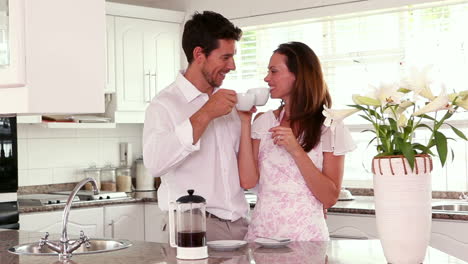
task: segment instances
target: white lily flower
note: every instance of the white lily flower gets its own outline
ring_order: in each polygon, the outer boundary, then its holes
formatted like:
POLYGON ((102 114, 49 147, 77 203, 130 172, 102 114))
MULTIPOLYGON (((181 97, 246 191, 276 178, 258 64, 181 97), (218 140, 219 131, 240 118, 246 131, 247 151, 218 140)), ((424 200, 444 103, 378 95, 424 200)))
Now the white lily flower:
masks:
POLYGON ((461 101, 456 103, 456 105, 457 105, 465 109, 466 110, 468 110, 468 97, 466 98, 465 99, 461 101))
POLYGON ((396 106, 392 106, 386 109, 385 108, 385 113, 387 114, 395 120, 398 120, 403 112, 409 107, 415 104, 411 101, 407 100, 400 102, 400 104, 396 106))
POLYGON ((393 82, 391 83, 385 82, 381 82, 379 86, 377 87, 373 87, 374 89, 374 97, 380 101, 380 106, 384 106, 388 104, 392 105, 399 104, 402 96, 403 96, 403 93, 401 93, 397 90, 400 88, 398 83, 393 82))
POLYGON ((324 109, 322 113, 326 118, 323 124, 328 127, 331 127, 332 130, 334 130, 337 122, 342 120, 347 117, 355 113, 361 111, 358 109, 338 109, 340 110, 333 109, 329 109, 326 105, 322 105, 324 109))
POLYGON ((405 76, 401 82, 402 88, 412 90, 415 96, 421 96, 426 98, 430 100, 434 100, 435 98, 430 88, 432 81, 430 78, 429 74, 432 68, 432 65, 428 65, 419 70, 417 67, 410 67, 406 77, 405 76))
POLYGON ((412 114, 414 116, 418 116, 429 112, 433 112, 444 109, 449 109, 450 111, 449 102, 450 102, 449 97, 446 93, 445 90, 442 90, 441 94, 429 103, 417 111, 412 114))
POLYGON ((402 114, 402 116, 401 114, 397 121, 397 126, 399 127, 403 127, 403 128, 407 126, 407 124, 408 120, 406 116, 402 114))
POLYGON ((396 111, 398 115, 402 113, 409 107, 415 104, 414 103, 414 102, 407 100, 402 102, 401 102, 396 111))
POLYGON ((452 103, 453 100, 455 100, 454 104, 463 108, 466 110, 468 110, 468 91, 463 91, 459 93, 453 93, 448 95, 449 99, 452 103), (456 101, 455 99, 456 97, 456 101))

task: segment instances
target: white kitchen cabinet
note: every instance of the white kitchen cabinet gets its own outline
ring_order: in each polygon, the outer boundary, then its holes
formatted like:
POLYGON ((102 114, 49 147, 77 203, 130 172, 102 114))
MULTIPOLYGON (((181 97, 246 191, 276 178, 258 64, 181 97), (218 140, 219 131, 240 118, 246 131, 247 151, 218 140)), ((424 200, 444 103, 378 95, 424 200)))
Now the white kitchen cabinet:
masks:
POLYGON ((468 222, 464 221, 458 221, 438 219, 433 219, 432 224, 432 232, 431 237, 430 246, 438 249, 465 261, 468 261, 468 222))
POLYGON ((105 93, 115 93, 116 90, 115 85, 116 78, 115 80, 115 16, 111 16, 107 15, 106 18, 106 82, 105 93))
MULTIPOLYGON (((70 211, 67 229, 69 238, 78 238, 82 229, 87 237, 101 237, 104 235, 103 220, 103 212, 102 208, 90 208, 86 209, 73 209, 70 211)), ((19 218, 20 226, 20 230, 40 232, 43 233, 48 232, 52 234, 61 234, 62 230, 62 217, 63 211, 54 211, 52 212, 30 213, 24 214, 20 214, 19 218)))
POLYGON ((25 24, 24 10, 25 0, 4 0, 2 5, 0 3, 0 88, 13 88, 25 86, 25 60, 24 37, 24 22, 25 24))
MULTIPOLYGON (((174 81, 177 74, 180 69, 180 35, 181 25, 185 13, 175 11, 141 7, 112 3, 107 3, 107 10, 108 32, 107 36, 108 40, 108 69, 114 62, 115 76, 115 93, 109 106, 106 110, 106 115, 113 118, 116 123, 144 123, 144 112, 152 98, 162 89, 174 81), (115 57, 113 62, 109 51, 113 48, 115 57), (114 44, 111 40, 113 32, 114 44), (114 31, 109 29, 114 26, 114 31)), ((111 74, 112 68, 108 72, 108 78, 112 78, 111 74)))
POLYGON ((168 243, 169 239, 168 234, 168 226, 166 226, 167 216, 167 212, 161 211, 157 203, 145 203, 144 207, 145 209, 145 241, 154 242, 164 243, 168 243))
MULTIPOLYGON (((25 75, 24 87, 16 88, 0 89, 0 113, 95 113, 104 112, 105 64, 105 0, 82 0, 78 1, 70 0, 25 0, 24 13, 25 75)), ((14 3, 19 0, 9 1, 14 3)))
POLYGON ((122 205, 108 206, 104 207, 104 236, 109 238, 124 239, 144 241, 145 236, 144 225, 144 204, 129 204, 127 205, 122 205))
POLYGON ((326 221, 327 223, 331 239, 373 239, 377 238, 376 220, 374 215, 340 214, 342 213, 328 213, 326 221))
POLYGON ((173 82, 180 67, 179 48, 180 50, 179 24, 122 17, 115 17, 116 56, 115 60, 116 66, 116 87, 114 117, 116 123, 142 123, 144 120, 144 112, 150 101, 157 93, 161 89, 173 82), (132 114, 132 118, 125 117, 132 114))

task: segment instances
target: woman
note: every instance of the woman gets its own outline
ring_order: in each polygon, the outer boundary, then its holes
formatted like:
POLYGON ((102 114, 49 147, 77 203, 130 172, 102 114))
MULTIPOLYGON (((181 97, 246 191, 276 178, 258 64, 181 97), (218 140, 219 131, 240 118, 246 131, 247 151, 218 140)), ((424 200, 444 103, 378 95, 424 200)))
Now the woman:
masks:
POLYGON ((250 125, 252 112, 239 112, 242 123, 242 129, 239 156, 239 170, 241 186, 246 189, 254 187, 258 184, 258 199, 245 240, 253 240, 258 237, 284 237, 299 241, 328 241, 329 236, 323 210, 334 205, 338 198, 342 181, 345 153, 355 148, 348 130, 341 124, 337 124, 334 130, 323 126, 325 118, 322 114, 323 106, 331 107, 331 99, 323 77, 319 60, 313 51, 305 44, 298 42, 282 43, 274 52, 268 65, 268 74, 264 79, 270 87, 271 98, 281 98, 283 103, 278 109, 257 115, 255 121, 250 125))

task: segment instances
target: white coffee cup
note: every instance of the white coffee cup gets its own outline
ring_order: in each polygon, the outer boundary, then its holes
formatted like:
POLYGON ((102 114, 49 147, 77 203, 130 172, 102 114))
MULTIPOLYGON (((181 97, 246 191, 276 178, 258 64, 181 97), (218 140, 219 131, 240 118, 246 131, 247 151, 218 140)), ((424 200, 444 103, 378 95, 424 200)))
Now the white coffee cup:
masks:
POLYGON ((255 96, 255 105, 257 106, 261 106, 265 105, 269 98, 269 94, 270 89, 267 87, 257 87, 259 88, 254 88, 248 89, 247 93, 250 94, 254 94, 255 96))
POLYGON ((249 93, 237 93, 237 101, 236 108, 240 111, 249 111, 255 104, 255 94, 249 93))

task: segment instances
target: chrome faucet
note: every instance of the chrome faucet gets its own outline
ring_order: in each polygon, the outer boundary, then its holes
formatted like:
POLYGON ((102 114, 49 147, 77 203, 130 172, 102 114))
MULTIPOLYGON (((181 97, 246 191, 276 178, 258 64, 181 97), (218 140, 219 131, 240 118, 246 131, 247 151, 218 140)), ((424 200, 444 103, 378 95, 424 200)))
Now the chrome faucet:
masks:
POLYGON ((86 183, 90 182, 93 188, 95 195, 99 194, 99 190, 96 182, 94 178, 86 178, 78 183, 70 194, 68 198, 63 212, 62 219, 62 231, 60 240, 57 244, 47 240, 50 233, 46 232, 45 237, 40 239, 39 246, 41 248, 45 245, 54 251, 59 253, 59 260, 67 260, 71 258, 72 252, 79 248, 83 243, 88 248, 90 247, 89 238, 85 235, 83 231, 80 232, 80 238, 74 242, 70 242, 67 231, 67 227, 69 214, 71 209, 71 205, 73 200, 77 193, 86 183))

